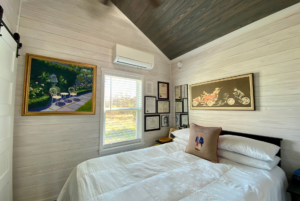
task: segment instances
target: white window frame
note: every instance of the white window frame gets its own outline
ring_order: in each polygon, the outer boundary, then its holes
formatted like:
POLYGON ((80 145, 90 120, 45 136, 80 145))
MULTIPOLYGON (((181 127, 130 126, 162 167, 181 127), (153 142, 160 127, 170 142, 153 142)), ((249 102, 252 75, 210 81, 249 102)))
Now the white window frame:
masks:
POLYGON ((108 153, 113 153, 113 151, 120 151, 132 149, 136 148, 141 147, 145 144, 144 139, 144 102, 143 104, 144 96, 144 75, 137 74, 124 71, 120 71, 111 69, 101 69, 102 73, 101 79, 101 108, 100 115, 101 113, 100 120, 100 140, 99 151, 100 155, 102 155, 108 153), (105 103, 104 97, 105 93, 105 75, 119 76, 120 77, 135 79, 141 79, 142 81, 142 98, 141 119, 141 132, 140 136, 142 140, 138 139, 133 140, 120 142, 112 144, 104 145, 104 139, 105 123, 104 125, 105 115, 104 111, 105 103))

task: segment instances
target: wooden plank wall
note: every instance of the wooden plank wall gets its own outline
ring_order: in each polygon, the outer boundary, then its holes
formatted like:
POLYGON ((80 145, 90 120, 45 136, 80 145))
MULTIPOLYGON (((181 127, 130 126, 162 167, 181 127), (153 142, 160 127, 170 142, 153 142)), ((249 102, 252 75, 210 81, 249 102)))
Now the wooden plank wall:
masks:
MULTIPOLYGON (((55 200, 70 173, 76 165, 86 160, 99 156, 100 104, 100 90, 101 68, 113 68, 145 75, 145 81, 153 81, 155 94, 157 94, 157 81, 170 82, 170 62, 115 6, 105 7, 96 0, 26 0, 22 5, 19 30, 22 38, 23 47, 20 53, 17 82, 15 118, 14 145, 14 200, 21 201, 55 200), (26 53, 30 53, 91 64, 98 65, 97 77, 96 108, 96 115, 80 116, 21 116, 21 110, 23 91, 23 82, 25 59, 26 53), (155 68, 150 71, 112 65, 112 48, 115 43, 121 44, 155 54, 155 68)), ((169 128, 164 128, 159 131, 145 133, 145 147, 154 144, 156 139, 167 136, 169 128)))
POLYGON ((20 6, 21 2, 21 0, 0 0, 0 4, 4 10, 4 14, 3 19, 5 23, 11 31, 13 33, 15 33, 17 31, 17 27, 19 15, 20 6))
POLYGON ((254 73, 256 111, 225 111, 203 110, 190 110, 190 123, 195 123, 205 126, 222 126, 224 130, 235 131, 268 136, 283 138, 282 147, 282 167, 289 177, 292 172, 300 167, 300 128, 299 124, 300 120, 300 65, 300 4, 295 5, 256 22, 230 34, 197 49, 172 61, 171 72, 172 70, 172 81, 174 85, 201 83, 207 81, 250 73, 254 73), (179 69, 175 66, 180 59, 183 63, 183 67, 179 69))

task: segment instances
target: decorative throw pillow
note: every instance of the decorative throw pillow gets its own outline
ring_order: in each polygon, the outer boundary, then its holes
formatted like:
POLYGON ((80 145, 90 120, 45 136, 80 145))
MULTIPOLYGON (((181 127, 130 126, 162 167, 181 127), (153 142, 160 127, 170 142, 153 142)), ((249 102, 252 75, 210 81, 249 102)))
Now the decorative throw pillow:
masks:
POLYGON ((216 163, 218 163, 218 154, 217 156, 218 140, 220 133, 221 135, 222 128, 220 127, 203 127, 195 124, 191 124, 190 127, 190 135, 187 148, 186 149, 186 153, 189 153, 210 161, 216 163))

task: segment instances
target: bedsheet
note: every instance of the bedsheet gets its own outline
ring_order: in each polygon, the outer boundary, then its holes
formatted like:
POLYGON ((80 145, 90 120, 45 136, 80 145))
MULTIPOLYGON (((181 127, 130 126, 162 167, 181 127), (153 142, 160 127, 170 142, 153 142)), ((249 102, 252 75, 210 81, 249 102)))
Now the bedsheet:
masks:
POLYGON ((259 200, 270 201, 283 201, 287 200, 286 187, 287 189, 287 180, 285 174, 281 168, 277 167, 269 171, 241 165, 226 159, 220 158, 220 163, 216 164, 184 152, 186 146, 176 142, 172 142, 163 145, 92 159, 79 164, 73 171, 66 182, 59 196, 58 201, 155 201, 174 201, 203 200, 255 201, 259 200))

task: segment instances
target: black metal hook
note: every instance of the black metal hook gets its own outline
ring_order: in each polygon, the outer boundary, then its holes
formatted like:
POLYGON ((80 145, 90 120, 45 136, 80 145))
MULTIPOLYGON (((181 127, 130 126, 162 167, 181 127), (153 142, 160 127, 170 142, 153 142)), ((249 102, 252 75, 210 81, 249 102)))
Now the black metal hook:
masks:
MULTIPOLYGON (((2 22, 4 10, 3 9, 0 4, 0 33, 1 31, 1 27, 3 26, 2 22)), ((2 36, 1 33, 0 36, 2 36)))
MULTIPOLYGON (((2 22, 4 10, 3 9, 0 4, 0 33, 1 31, 1 27, 4 26, 13 38, 16 41, 17 45, 16 57, 18 58, 20 56, 19 53, 19 49, 23 48, 22 47, 22 43, 20 43, 20 35, 17 33, 12 34, 11 32, 4 22, 3 20, 2 22)), ((3 34, 0 34, 0 38, 2 35, 3 34)))
POLYGON ((19 51, 22 47, 22 43, 20 43, 20 35, 18 33, 14 33, 13 37, 17 43, 17 54, 16 52, 17 59, 20 55, 19 54, 19 51))

